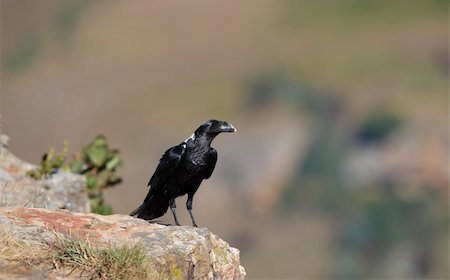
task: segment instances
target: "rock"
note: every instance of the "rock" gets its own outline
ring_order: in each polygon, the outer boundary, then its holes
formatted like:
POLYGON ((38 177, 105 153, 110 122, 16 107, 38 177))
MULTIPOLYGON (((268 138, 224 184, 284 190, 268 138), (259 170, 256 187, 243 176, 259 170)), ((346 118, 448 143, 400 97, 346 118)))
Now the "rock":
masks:
POLYGON ((46 179, 38 181, 25 177, 20 179, 7 182, 0 182, 0 206, 5 207, 10 206, 43 208, 52 209, 65 209, 76 212, 90 212, 90 206, 87 194, 86 183, 86 178, 81 175, 62 172, 53 175, 46 179))
POLYGON ((41 180, 35 180, 26 176, 26 172, 37 167, 37 166, 20 159, 10 152, 7 147, 7 137, 1 134, 0 157, 0 206, 6 206, 31 207, 53 209, 65 209, 76 212, 90 212, 90 206, 87 191, 87 184, 85 176, 64 172, 61 171, 41 180))
MULTIPOLYGON (((245 270, 240 264, 239 251, 231 247, 225 242, 205 228, 197 228, 182 226, 167 226, 149 223, 143 220, 124 215, 116 215, 104 216, 93 214, 74 213, 64 210, 53 210, 29 208, 0 208, 0 222, 3 226, 0 231, 9 231, 22 240, 33 243, 46 242, 55 238, 55 233, 69 234, 89 241, 94 246, 104 246, 109 244, 118 245, 138 245, 148 249, 147 254, 151 267, 162 273, 166 272, 168 268, 173 269, 184 279, 243 279, 245 275, 245 270)), ((3 269, 7 269, 7 262, 3 269)))
POLYGON ((9 139, 5 134, 0 134, 0 182, 6 182, 11 181, 15 179, 19 179, 25 176, 25 173, 30 170, 37 168, 37 166, 22 160, 17 157, 9 151, 8 146, 9 139))

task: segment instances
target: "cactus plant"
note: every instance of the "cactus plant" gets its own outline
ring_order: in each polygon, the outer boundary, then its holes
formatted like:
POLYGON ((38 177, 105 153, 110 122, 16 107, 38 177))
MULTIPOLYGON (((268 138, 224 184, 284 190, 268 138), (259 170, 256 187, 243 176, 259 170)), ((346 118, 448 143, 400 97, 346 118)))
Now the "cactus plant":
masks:
POLYGON ((27 172, 27 175, 35 179, 40 179, 50 174, 56 173, 59 169, 63 168, 63 169, 67 170, 67 166, 63 165, 67 157, 68 149, 68 142, 65 140, 63 148, 61 152, 55 155, 55 148, 50 148, 48 153, 45 153, 42 157, 40 165, 38 169, 31 170, 27 172))
POLYGON ((118 167, 122 166, 122 161, 119 150, 115 149, 110 149, 107 142, 106 137, 102 135, 97 135, 90 144, 82 148, 80 152, 75 153, 73 159, 69 164, 64 164, 67 158, 68 144, 66 141, 61 153, 55 155, 55 149, 51 148, 43 157, 41 161, 40 167, 27 173, 30 176, 35 179, 40 179, 57 172, 61 169, 77 174, 84 174, 87 178, 87 186, 92 212, 105 215, 112 213, 112 208, 104 202, 103 195, 103 190, 107 188, 115 185, 123 181, 116 173, 118 167))

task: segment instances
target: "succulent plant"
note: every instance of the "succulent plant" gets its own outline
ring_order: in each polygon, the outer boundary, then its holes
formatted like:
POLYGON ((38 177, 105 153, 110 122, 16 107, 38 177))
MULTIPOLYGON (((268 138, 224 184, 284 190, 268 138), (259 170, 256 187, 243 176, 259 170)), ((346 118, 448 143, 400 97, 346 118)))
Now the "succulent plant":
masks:
POLYGON ((48 152, 43 155, 41 161, 40 166, 38 169, 27 171, 27 175, 35 179, 40 179, 51 174, 55 173, 62 168, 67 170, 67 166, 63 165, 67 157, 68 149, 68 142, 65 140, 63 148, 61 152, 55 155, 55 148, 50 148, 48 152))
POLYGON ((122 180, 116 173, 118 167, 122 166, 122 161, 119 150, 115 149, 110 149, 107 142, 106 137, 102 135, 98 135, 92 140, 90 144, 82 148, 80 152, 74 153, 73 159, 69 164, 65 164, 67 157, 68 147, 68 143, 64 141, 64 146, 62 152, 55 155, 55 149, 51 148, 48 153, 44 154, 39 168, 30 171, 26 174, 35 179, 40 179, 57 172, 62 169, 77 174, 84 174, 87 178, 87 186, 92 212, 105 215, 112 213, 112 208, 104 202, 103 195, 103 190, 121 182, 122 180))

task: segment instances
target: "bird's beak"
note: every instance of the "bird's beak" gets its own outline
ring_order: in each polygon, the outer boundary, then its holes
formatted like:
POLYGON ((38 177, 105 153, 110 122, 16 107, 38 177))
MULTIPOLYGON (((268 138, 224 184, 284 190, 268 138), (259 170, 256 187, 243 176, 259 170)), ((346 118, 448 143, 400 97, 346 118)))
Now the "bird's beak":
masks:
POLYGON ((225 122, 222 125, 221 123, 220 130, 222 132, 236 132, 237 130, 232 124, 225 122))

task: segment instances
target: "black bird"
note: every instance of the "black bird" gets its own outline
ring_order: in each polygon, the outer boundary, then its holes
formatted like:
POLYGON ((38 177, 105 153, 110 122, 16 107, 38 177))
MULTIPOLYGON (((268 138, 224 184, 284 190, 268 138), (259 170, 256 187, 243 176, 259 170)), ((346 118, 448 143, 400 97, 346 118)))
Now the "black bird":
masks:
POLYGON ((150 189, 142 205, 133 211, 130 215, 147 220, 151 220, 159 217, 165 214, 170 206, 176 225, 180 225, 176 215, 176 209, 175 198, 186 194, 188 195, 186 206, 192 220, 193 226, 197 227, 192 211, 192 205, 193 197, 203 180, 210 178, 215 167, 217 159, 217 153, 215 149, 210 146, 214 138, 219 134, 223 132, 235 132, 236 130, 234 126, 228 122, 215 120, 210 120, 205 123, 196 129, 192 135, 182 143, 167 150, 162 157, 159 164, 149 182, 150 189))

